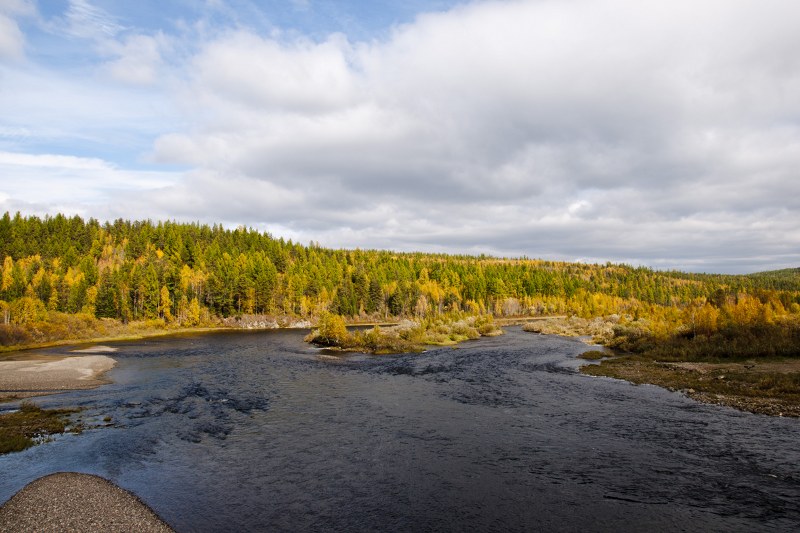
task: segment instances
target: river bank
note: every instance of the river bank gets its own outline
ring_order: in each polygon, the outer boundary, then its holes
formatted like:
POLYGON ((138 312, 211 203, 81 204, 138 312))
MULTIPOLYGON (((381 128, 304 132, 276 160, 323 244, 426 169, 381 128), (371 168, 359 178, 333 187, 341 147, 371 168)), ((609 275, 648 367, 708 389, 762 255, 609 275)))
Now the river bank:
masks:
MULTIPOLYGON (((800 360, 791 358, 738 358, 701 360, 662 360, 653 355, 620 353, 607 348, 603 352, 592 351, 587 360, 599 360, 599 364, 585 364, 580 369, 583 374, 599 377, 607 377, 624 380, 634 384, 651 384, 673 391, 678 391, 695 400, 703 403, 728 406, 742 411, 781 417, 800 417, 800 360)), ((603 346, 614 345, 615 327, 621 317, 614 316, 604 318, 584 319, 577 317, 527 324, 522 329, 533 333, 577 337, 582 337, 588 342, 603 346)))
POLYGON ((582 366, 581 372, 588 375, 608 377, 625 380, 635 384, 651 384, 682 393, 693 399, 704 403, 728 406, 743 411, 773 416, 800 417, 800 361, 792 359, 778 359, 761 361, 723 362, 669 362, 652 360, 639 356, 621 356, 604 360, 599 364, 582 366))
POLYGON ((126 341, 188 333, 199 333, 229 329, 239 329, 229 326, 206 326, 202 327, 160 327, 132 328, 110 334, 98 334, 94 332, 88 335, 72 335, 53 340, 0 346, 0 360, 7 360, 8 353, 14 356, 18 352, 76 344, 95 344, 122 341, 126 341))

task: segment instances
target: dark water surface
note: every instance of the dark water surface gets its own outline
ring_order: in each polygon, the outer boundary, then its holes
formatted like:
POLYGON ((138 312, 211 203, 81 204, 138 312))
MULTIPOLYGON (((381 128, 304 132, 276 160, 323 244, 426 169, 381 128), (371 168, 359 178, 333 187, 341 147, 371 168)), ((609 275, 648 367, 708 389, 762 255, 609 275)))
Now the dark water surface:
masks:
POLYGON ((110 415, 115 426, 67 436, 20 453, 0 457, 0 503, 32 480, 57 470, 96 473, 137 494, 178 531, 612 531, 625 530, 754 531, 800 529, 800 421, 747 414, 725 408, 703 405, 662 389, 579 375, 575 356, 587 348, 576 340, 529 334, 512 327, 505 336, 471 342, 418 355, 326 357, 302 342, 302 331, 221 333, 116 344, 118 365, 109 375, 115 384, 36 400, 43 406, 84 405, 89 422, 110 415))

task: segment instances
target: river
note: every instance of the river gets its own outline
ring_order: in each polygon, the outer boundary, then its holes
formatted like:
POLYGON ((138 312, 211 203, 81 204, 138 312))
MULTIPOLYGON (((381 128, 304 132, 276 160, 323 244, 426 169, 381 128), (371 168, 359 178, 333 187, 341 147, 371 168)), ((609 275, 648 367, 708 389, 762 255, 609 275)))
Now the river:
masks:
POLYGON ((116 343, 118 366, 108 374, 114 384, 36 399, 42 407, 81 406, 85 422, 99 426, 109 416, 112 425, 62 437, 24 452, 0 456, 0 503, 33 479, 59 470, 98 474, 135 493, 178 531, 617 531, 622 530, 763 531, 800 530, 800 420, 772 418, 699 403, 663 389, 580 375, 577 355, 588 348, 578 340, 526 333, 513 326, 503 335, 416 354, 330 357, 302 342, 303 331, 227 332, 116 343))

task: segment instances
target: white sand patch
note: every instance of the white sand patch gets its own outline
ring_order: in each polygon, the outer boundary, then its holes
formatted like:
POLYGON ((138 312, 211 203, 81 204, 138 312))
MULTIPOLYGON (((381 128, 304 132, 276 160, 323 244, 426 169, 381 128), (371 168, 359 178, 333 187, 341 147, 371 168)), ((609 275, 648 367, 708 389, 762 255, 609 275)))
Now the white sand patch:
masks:
POLYGON ((0 362, 0 391, 8 391, 21 390, 25 391, 42 390, 67 390, 99 385, 103 382, 91 383, 102 374, 115 366, 116 361, 110 357, 101 355, 69 357, 52 360, 10 361, 0 362))
POLYGON ((82 349, 74 350, 70 353, 94 354, 113 353, 118 351, 119 349, 115 347, 111 347, 102 345, 98 345, 82 349))
POLYGON ((59 360, 47 362, 27 362, 27 366, 18 369, 19 371, 28 372, 62 372, 66 375, 71 374, 79 379, 90 379, 96 375, 111 369, 116 364, 115 360, 109 357, 100 355, 89 356, 69 357, 59 360))

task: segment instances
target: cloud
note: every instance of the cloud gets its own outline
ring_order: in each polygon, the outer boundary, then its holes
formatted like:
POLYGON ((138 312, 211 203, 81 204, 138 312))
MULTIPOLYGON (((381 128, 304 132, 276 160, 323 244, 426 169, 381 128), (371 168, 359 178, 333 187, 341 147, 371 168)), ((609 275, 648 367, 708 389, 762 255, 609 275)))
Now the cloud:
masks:
POLYGON ((35 13, 35 8, 30 2, 23 0, 0 0, 0 59, 19 59, 24 56, 25 40, 24 35, 14 17, 30 16, 35 13))
POLYGON ((101 65, 98 72, 82 68, 78 77, 72 69, 55 70, 28 62, 0 65, 0 118, 0 151, 61 154, 88 155, 115 161, 120 166, 140 165, 151 146, 154 138, 179 122, 171 99, 155 86, 126 86, 109 80, 101 65))
POLYGON ((94 6, 87 0, 69 0, 69 5, 59 28, 66 34, 73 37, 89 39, 99 39, 113 37, 119 33, 123 28, 111 14, 101 8, 94 6))
POLYGON ((161 49, 166 46, 166 40, 163 35, 153 36, 135 34, 127 37, 124 42, 112 41, 107 42, 105 46, 106 53, 116 58, 106 63, 105 67, 112 78, 120 82, 138 85, 150 85, 156 83, 159 78, 159 72, 162 66, 161 49))
MULTIPOLYGON (((182 178, 151 190, 143 186, 105 209, 110 217, 157 216, 248 224, 305 241, 313 239, 331 246, 435 250, 572 259, 626 261, 664 267, 730 271, 796 265, 800 260, 800 99, 800 4, 782 1, 717 0, 655 4, 631 0, 479 1, 444 12, 423 14, 374 40, 354 41, 338 33, 317 40, 292 32, 258 33, 243 22, 177 35, 122 34, 117 20, 84 1, 71 3, 70 27, 88 27, 111 60, 102 67, 116 80, 161 88, 171 119, 145 125, 153 137, 151 161, 191 168, 182 178), (173 46, 182 53, 165 61, 165 51, 173 46)), ((134 111, 113 118, 119 123, 137 122, 134 111)), ((145 109, 142 99, 124 109, 145 109)), ((9 131, 29 126, 15 122, 9 131)))
POLYGON ((12 18, 0 13, 0 58, 7 58, 16 59, 22 57, 24 52, 24 37, 16 22, 12 18))
POLYGON ((178 178, 177 173, 149 171, 134 171, 118 168, 109 162, 96 158, 88 158, 55 154, 31 154, 0 151, 0 175, 5 177, 0 187, 0 210, 13 212, 19 210, 29 213, 42 215, 57 212, 88 214, 95 217, 106 215, 111 219, 121 216, 115 209, 115 204, 109 204, 110 199, 123 202, 126 197, 145 191, 151 192, 171 186, 178 178))

